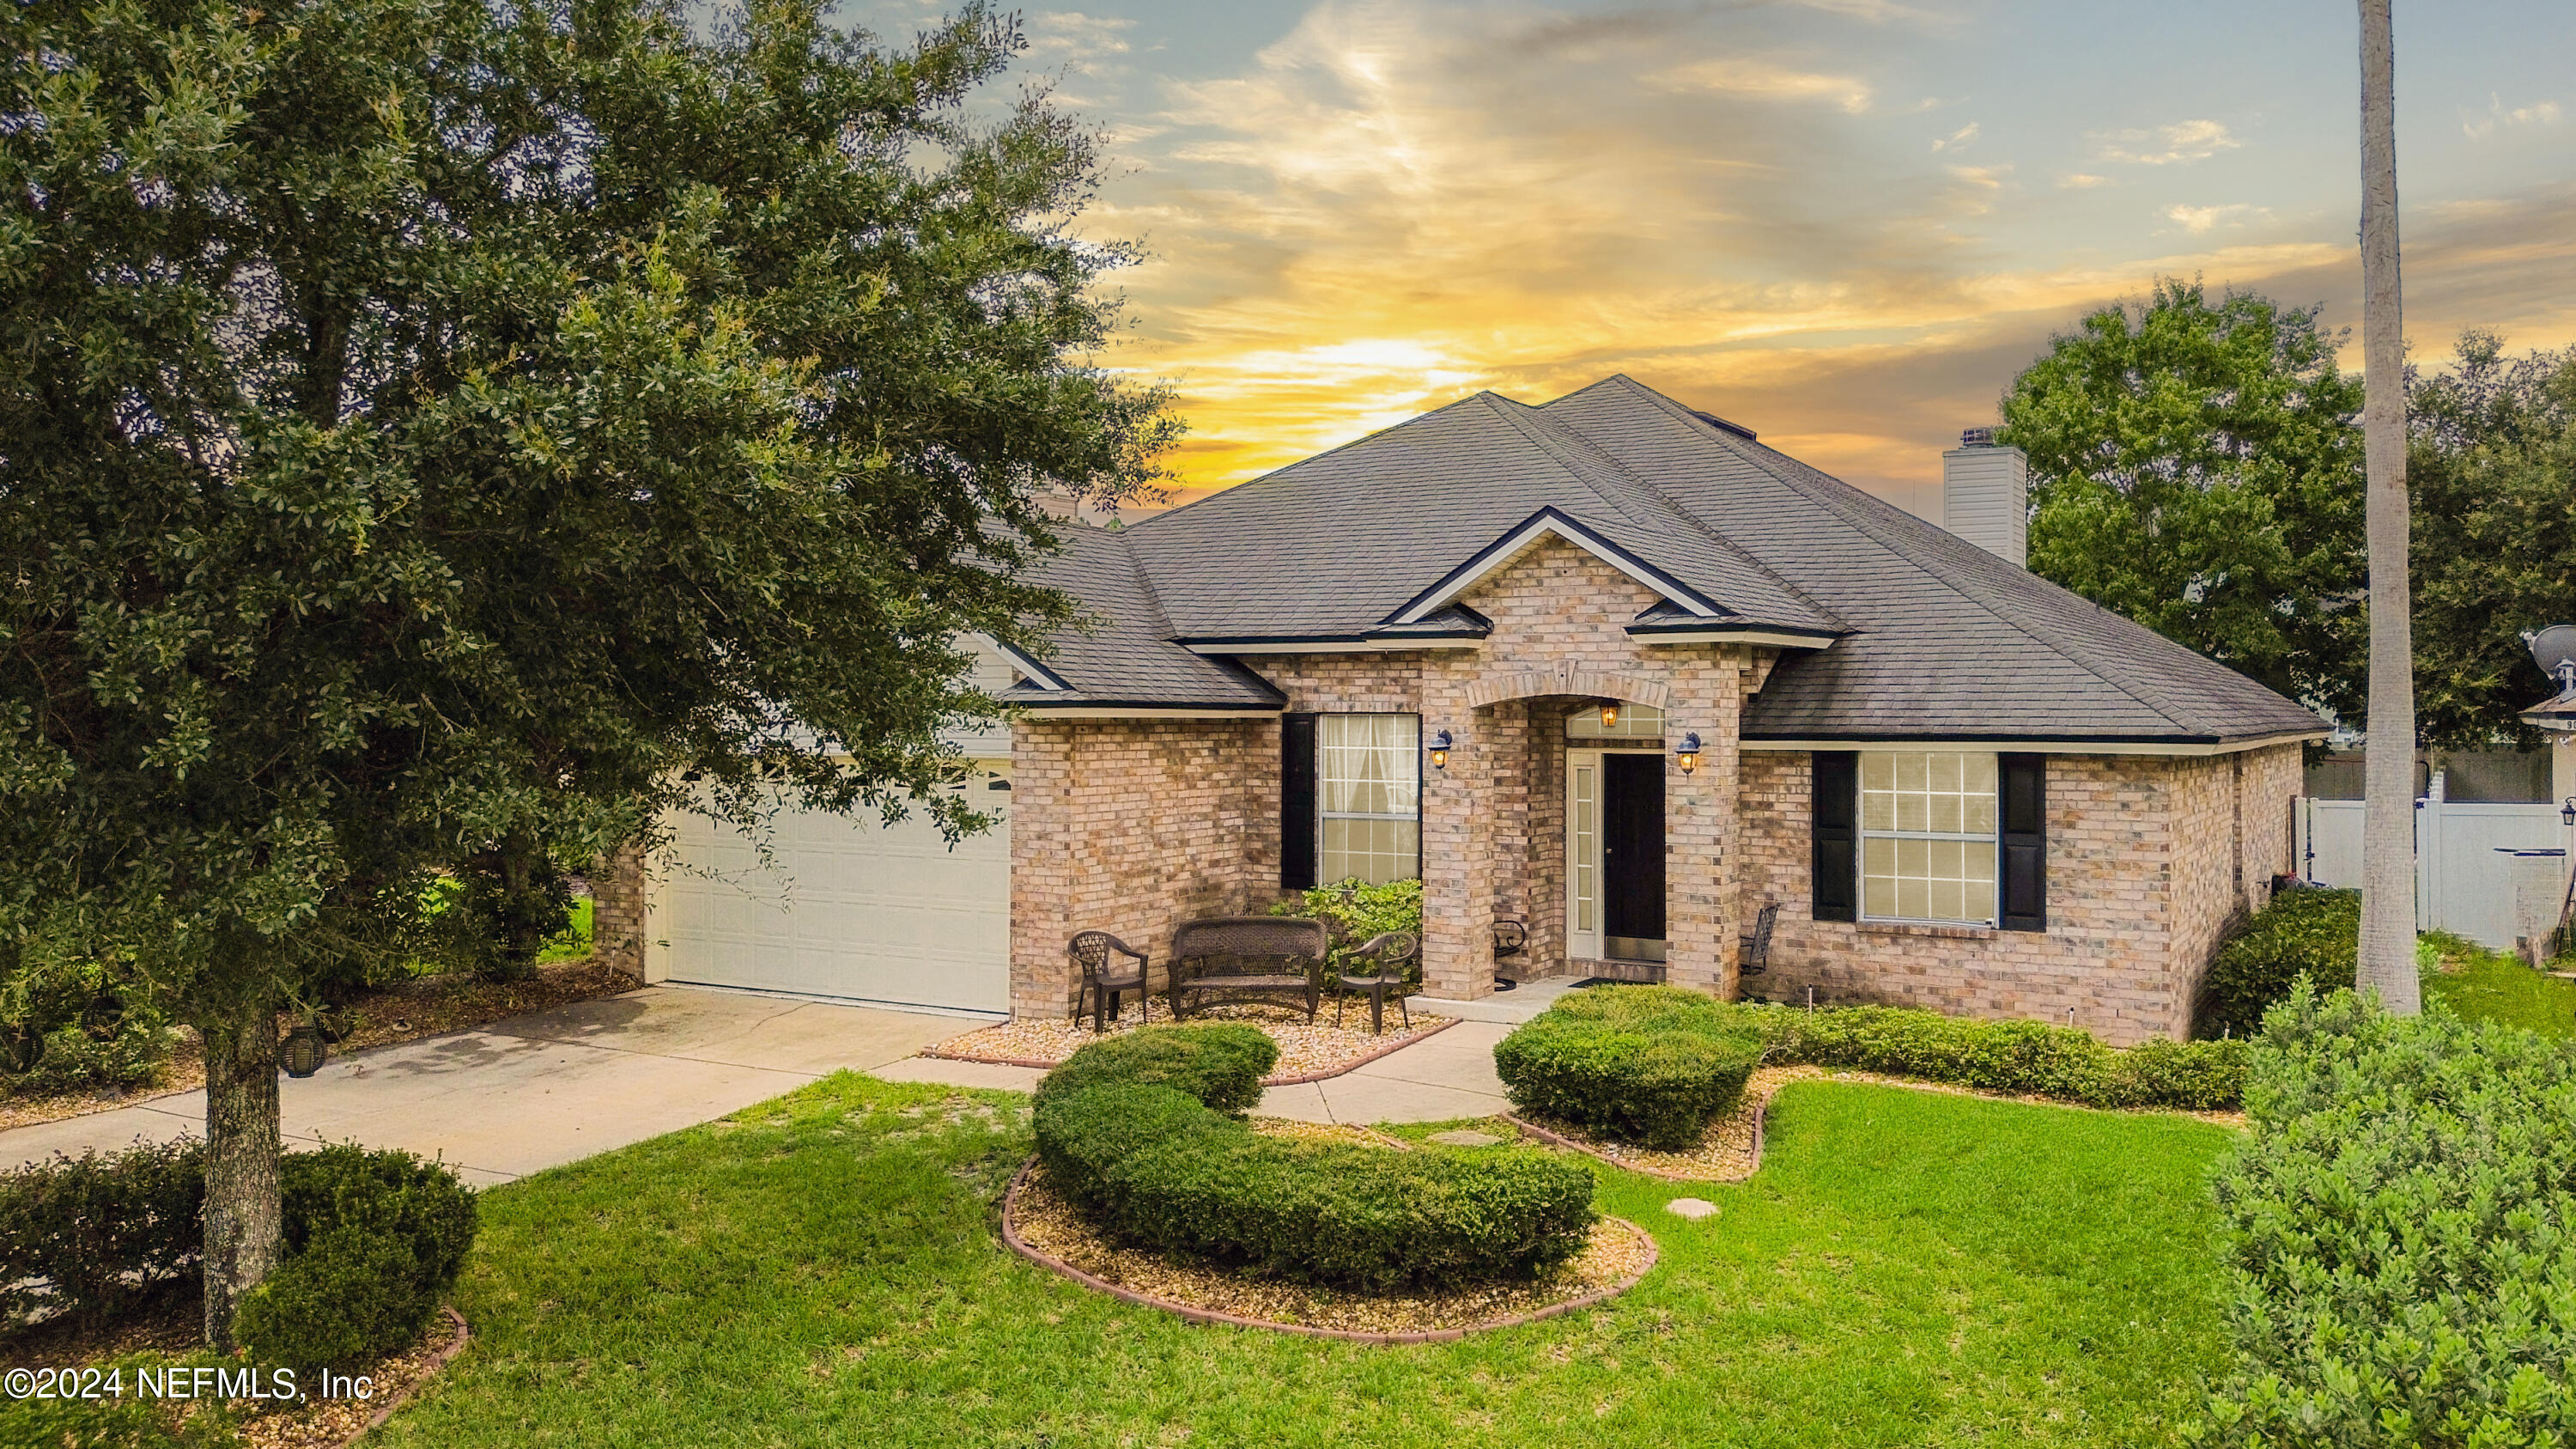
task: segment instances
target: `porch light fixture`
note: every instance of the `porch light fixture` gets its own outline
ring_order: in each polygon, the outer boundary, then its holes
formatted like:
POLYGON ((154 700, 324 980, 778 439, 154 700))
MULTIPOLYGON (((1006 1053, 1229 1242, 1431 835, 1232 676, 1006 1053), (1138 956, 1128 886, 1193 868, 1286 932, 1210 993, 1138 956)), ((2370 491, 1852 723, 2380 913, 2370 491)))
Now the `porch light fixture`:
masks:
POLYGON ((2561 816, 2563 824, 2571 828, 2576 828, 2576 797, 2568 797, 2562 805, 2561 816))
POLYGON ((1450 731, 1444 729, 1437 733, 1430 742, 1430 761, 1435 769, 1445 770, 1452 745, 1452 736, 1450 731))
POLYGON ((1605 730, 1615 729, 1618 722, 1620 707, 1617 701, 1605 701, 1600 707, 1599 713, 1601 727, 1605 730))
POLYGON ((1688 732, 1676 748, 1675 757, 1682 774, 1689 775, 1694 773, 1699 763, 1702 746, 1701 737, 1695 732, 1688 732))

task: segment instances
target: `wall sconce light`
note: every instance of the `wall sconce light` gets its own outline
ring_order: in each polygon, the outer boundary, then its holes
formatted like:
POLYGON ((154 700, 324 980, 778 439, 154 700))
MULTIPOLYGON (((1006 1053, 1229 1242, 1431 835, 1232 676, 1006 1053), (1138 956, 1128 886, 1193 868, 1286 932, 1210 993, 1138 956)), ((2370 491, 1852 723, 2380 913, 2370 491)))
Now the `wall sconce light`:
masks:
POLYGON ((1430 759, 1434 769, 1445 770, 1452 745, 1452 736, 1450 731, 1445 729, 1438 732, 1430 742, 1430 759))
POLYGON ((1617 701, 1605 701, 1600 707, 1599 713, 1601 727, 1605 730, 1615 729, 1619 718, 1620 707, 1617 701))
POLYGON ((1694 774, 1699 763, 1702 746, 1701 738, 1695 731, 1686 734, 1675 750, 1676 762, 1684 775, 1694 774))
POLYGON ((2568 797, 2563 804, 2561 812, 2562 823, 2572 828, 2576 828, 2576 797, 2568 797))

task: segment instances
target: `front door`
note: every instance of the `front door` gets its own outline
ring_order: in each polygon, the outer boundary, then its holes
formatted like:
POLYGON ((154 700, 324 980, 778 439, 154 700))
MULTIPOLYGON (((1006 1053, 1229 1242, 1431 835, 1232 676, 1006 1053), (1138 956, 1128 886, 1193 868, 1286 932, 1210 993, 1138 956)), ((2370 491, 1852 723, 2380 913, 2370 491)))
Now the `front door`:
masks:
POLYGON ((1664 764, 1661 754, 1615 753, 1603 755, 1601 810, 1603 933, 1606 957, 1616 959, 1660 961, 1665 958, 1665 865, 1664 764))

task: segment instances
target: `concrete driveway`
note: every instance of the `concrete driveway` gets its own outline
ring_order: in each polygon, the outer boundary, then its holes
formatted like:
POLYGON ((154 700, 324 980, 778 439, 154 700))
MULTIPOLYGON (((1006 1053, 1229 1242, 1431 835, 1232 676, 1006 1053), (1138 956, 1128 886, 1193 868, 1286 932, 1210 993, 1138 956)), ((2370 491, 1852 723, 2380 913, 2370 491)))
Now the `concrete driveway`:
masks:
MULTIPOLYGON (((650 987, 509 1019, 480 1029, 383 1048, 331 1062, 309 1080, 282 1079, 282 1126, 290 1144, 348 1141, 445 1158, 469 1184, 488 1185, 710 1120, 845 1068, 871 1070, 900 1060, 973 1024, 956 1018, 689 988, 650 987)), ((134 1142, 203 1134, 204 1100, 200 1091, 163 1097, 141 1105, 0 1133, 0 1167, 94 1146, 108 1151, 134 1142)))

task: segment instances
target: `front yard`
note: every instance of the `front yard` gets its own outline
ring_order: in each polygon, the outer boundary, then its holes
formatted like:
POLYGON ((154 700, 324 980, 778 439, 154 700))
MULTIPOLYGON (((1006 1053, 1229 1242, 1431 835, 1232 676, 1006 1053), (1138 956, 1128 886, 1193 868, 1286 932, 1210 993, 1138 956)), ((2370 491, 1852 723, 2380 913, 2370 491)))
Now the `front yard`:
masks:
POLYGON ((1689 1185, 1605 1171, 1600 1206, 1648 1227, 1664 1256, 1643 1285, 1602 1309, 1444 1345, 1387 1349, 1196 1326, 1087 1292, 1009 1255, 994 1226, 999 1195, 1029 1148, 1026 1098, 840 1076, 732 1118, 485 1192, 483 1233, 456 1298, 477 1340, 448 1378, 386 1426, 387 1443, 442 1446, 679 1443, 710 1445, 1572 1445, 2144 1444, 2165 1441, 2222 1355, 2206 1176, 2229 1133, 2186 1117, 2090 1112, 1846 1083, 1793 1083, 1774 1102, 1763 1170, 1742 1185, 1689 1185), (1662 1207, 1684 1194, 1714 1200, 1718 1214, 1687 1223, 1662 1207))

